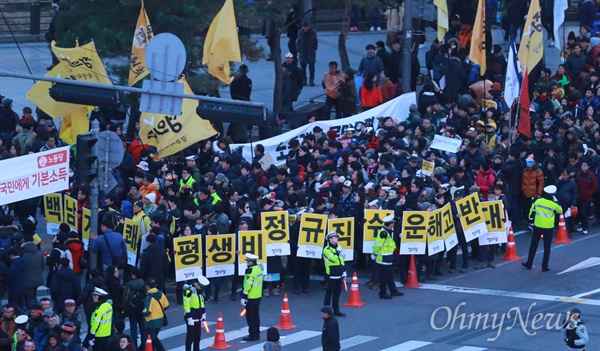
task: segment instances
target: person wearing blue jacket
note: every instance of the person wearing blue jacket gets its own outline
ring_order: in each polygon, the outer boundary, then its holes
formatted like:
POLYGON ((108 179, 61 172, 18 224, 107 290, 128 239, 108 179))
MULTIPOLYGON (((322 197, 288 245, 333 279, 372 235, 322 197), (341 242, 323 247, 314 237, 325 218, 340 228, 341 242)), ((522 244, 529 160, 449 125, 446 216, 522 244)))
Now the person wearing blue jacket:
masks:
POLYGON ((27 309, 26 306, 25 282, 27 263, 23 260, 19 254, 20 248, 16 247, 11 247, 9 250, 9 257, 12 262, 8 270, 8 302, 13 305, 18 315, 26 314, 27 309))
MULTIPOLYGON (((557 191, 555 196, 559 205, 561 206, 564 212, 569 208, 576 208, 578 192, 576 182, 571 178, 567 169, 566 168, 561 171, 559 178, 556 183, 557 191)), ((568 231, 569 236, 572 236, 574 232, 574 225, 573 220, 574 216, 570 216, 565 218, 567 233, 568 231)))
POLYGON ((104 269, 113 264, 113 260, 119 257, 126 257, 127 253, 126 245, 123 236, 119 233, 115 232, 114 229, 117 223, 116 215, 108 215, 111 213, 107 213, 101 224, 101 229, 103 234, 99 236, 95 233, 90 234, 92 252, 100 252, 102 264, 104 269), (107 242, 110 246, 110 250, 107 244, 107 242))

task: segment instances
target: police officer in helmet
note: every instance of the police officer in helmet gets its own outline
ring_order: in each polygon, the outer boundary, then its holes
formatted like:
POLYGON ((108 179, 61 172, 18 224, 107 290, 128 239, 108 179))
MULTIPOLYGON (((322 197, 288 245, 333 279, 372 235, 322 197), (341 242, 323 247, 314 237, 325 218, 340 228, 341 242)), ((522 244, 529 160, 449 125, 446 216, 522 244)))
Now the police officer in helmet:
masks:
POLYGON ((241 303, 246 309, 246 320, 248 325, 249 335, 243 338, 244 341, 258 341, 260 338, 260 323, 259 308, 262 296, 263 270, 261 266, 256 263, 259 257, 251 253, 246 253, 247 268, 245 273, 241 303))
POLYGON ((324 305, 327 306, 333 305, 334 316, 345 317, 345 314, 340 311, 339 306, 339 299, 341 291, 342 280, 346 278, 346 272, 344 260, 344 256, 340 245, 338 245, 338 234, 335 230, 326 235, 326 241, 327 243, 322 254, 325 266, 327 282, 327 290, 325 296, 324 305))
POLYGON ((379 297, 382 299, 392 299, 392 296, 403 296, 404 294, 398 291, 394 282, 392 268, 394 251, 396 248, 396 244, 393 237, 395 219, 393 213, 383 218, 384 227, 377 233, 376 240, 373 249, 373 257, 378 265, 379 273, 380 288, 379 297), (386 293, 389 288, 390 294, 386 293))
POLYGON ((202 331, 201 323, 206 320, 206 315, 204 298, 202 294, 203 287, 208 286, 210 283, 208 279, 201 275, 196 279, 183 286, 183 302, 184 316, 187 326, 186 342, 185 343, 186 351, 191 351, 193 346, 193 351, 199 351, 200 347, 201 329, 202 331))

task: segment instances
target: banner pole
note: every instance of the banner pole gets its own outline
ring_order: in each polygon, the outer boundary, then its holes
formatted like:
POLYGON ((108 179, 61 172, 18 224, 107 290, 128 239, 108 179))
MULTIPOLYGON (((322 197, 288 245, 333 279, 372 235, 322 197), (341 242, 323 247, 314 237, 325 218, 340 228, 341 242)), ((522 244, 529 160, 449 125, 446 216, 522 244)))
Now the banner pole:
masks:
MULTIPOLYGON (((90 193, 90 233, 97 233, 98 229, 98 217, 99 211, 98 207, 99 199, 99 186, 100 168, 96 166, 93 166, 98 175, 92 180, 90 184, 91 188, 90 193)), ((92 250, 89 250, 90 254, 90 269, 94 269, 97 268, 97 253, 92 250)), ((96 118, 92 123, 92 131, 94 138, 98 139, 99 127, 99 122, 96 118)), ((97 149, 94 145, 94 153, 97 157, 97 149)), ((90 248, 91 246, 91 237, 90 239, 90 248)))

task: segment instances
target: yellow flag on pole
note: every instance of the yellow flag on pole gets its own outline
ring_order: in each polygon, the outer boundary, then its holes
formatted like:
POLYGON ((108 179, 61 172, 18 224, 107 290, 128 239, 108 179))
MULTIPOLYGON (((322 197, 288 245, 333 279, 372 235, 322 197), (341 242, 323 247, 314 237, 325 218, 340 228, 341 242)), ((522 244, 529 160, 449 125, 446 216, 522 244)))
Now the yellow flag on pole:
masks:
POLYGON ((531 71, 543 57, 544 50, 543 37, 543 28, 541 22, 541 16, 539 0, 533 0, 531 1, 518 52, 518 58, 521 65, 522 72, 531 71))
POLYGON ((89 132, 89 121, 87 115, 89 111, 88 107, 85 106, 81 108, 70 114, 65 116, 62 122, 59 137, 69 145, 75 144, 77 140, 77 135, 89 132))
POLYGON ((485 10, 485 0, 479 0, 476 18, 474 23, 472 36, 471 41, 469 57, 471 61, 476 63, 480 65, 480 75, 484 76, 486 69, 486 38, 485 19, 486 15, 485 10))
POLYGON ((231 83, 229 61, 241 62, 241 57, 240 48, 234 9, 233 0, 226 0, 223 6, 214 19, 210 26, 205 40, 203 54, 203 64, 207 64, 209 73, 223 82, 227 84, 231 83))
MULTIPOLYGON (((196 109, 199 101, 191 99, 184 99, 182 107, 182 115, 178 116, 161 115, 144 112, 140 118, 140 138, 142 143, 152 145, 156 147, 159 152, 153 158, 157 160, 176 153, 199 141, 209 138, 217 134, 210 122, 199 117, 196 113, 196 109)), ((184 94, 194 95, 186 79, 182 78, 178 82, 184 84, 184 94)))
POLYGON ((146 48, 153 36, 153 31, 142 0, 140 13, 137 22, 134 34, 130 59, 130 68, 128 81, 128 85, 132 86, 149 74, 149 72, 146 66, 145 57, 146 48))
POLYGON ((434 4, 437 8, 437 37, 439 41, 442 41, 446 34, 449 28, 449 22, 448 13, 447 0, 434 0, 434 4))
MULTIPOLYGON (((60 62, 51 71, 46 74, 46 77, 51 77, 78 80, 88 82, 108 84, 112 84, 108 77, 102 61, 96 51, 95 44, 91 42, 85 45, 73 48, 60 48, 55 46, 55 42, 52 42, 52 49, 60 62)), ((52 82, 39 81, 31 88, 27 94, 27 98, 49 115, 55 119, 60 119, 86 106, 82 105, 58 102, 49 96, 49 91, 52 86, 52 82)))

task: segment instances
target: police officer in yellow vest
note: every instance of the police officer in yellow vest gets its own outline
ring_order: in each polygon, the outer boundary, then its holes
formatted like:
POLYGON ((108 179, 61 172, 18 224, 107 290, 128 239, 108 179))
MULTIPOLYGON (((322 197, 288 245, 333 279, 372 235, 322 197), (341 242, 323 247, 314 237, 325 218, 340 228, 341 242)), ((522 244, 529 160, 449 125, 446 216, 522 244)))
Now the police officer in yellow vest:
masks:
POLYGON ((550 270, 548 267, 552 240, 555 223, 555 218, 556 214, 562 214, 562 207, 556 203, 554 196, 557 190, 556 185, 545 186, 543 195, 534 201, 530 209, 529 218, 534 221, 533 233, 529 249, 529 253, 527 261, 521 264, 529 270, 531 270, 533 262, 540 239, 543 234, 544 237, 544 253, 542 263, 542 272, 546 272, 550 270))
POLYGON ((200 275, 197 280, 183 286, 183 302, 184 316, 187 326, 187 330, 185 346, 186 351, 191 351, 193 346, 193 351, 199 351, 202 326, 201 323, 206 320, 205 305, 204 299, 202 293, 203 287, 208 286, 210 283, 206 277, 200 275))
POLYGON ((247 268, 245 274, 241 303, 246 309, 246 320, 248 325, 249 335, 243 338, 244 341, 258 341, 260 338, 260 323, 259 308, 262 296, 263 270, 261 266, 257 265, 257 261, 259 257, 251 253, 246 253, 247 268))
POLYGON ((83 343, 83 350, 86 351, 91 345, 94 350, 106 350, 110 349, 109 341, 112 331, 112 322, 113 314, 112 301, 107 299, 109 294, 103 289, 95 287, 92 295, 93 301, 97 306, 91 317, 91 321, 89 331, 83 343))
POLYGON ((376 269, 379 269, 379 290, 380 288, 379 297, 382 299, 392 299, 392 296, 401 296, 404 294, 398 291, 394 282, 392 268, 394 251, 396 248, 396 244, 393 237, 395 219, 393 213, 383 218, 384 227, 378 232, 375 243, 373 246, 373 257, 378 265, 376 269), (390 290, 390 294, 386 293, 388 288, 390 290))
POLYGON ((345 314, 340 311, 339 304, 339 299, 341 292, 342 280, 346 278, 346 272, 344 260, 344 256, 340 245, 338 245, 338 234, 335 230, 327 234, 326 239, 327 243, 323 250, 322 256, 324 261, 326 274, 327 288, 324 300, 324 306, 333 306, 334 316, 345 317, 345 314))

